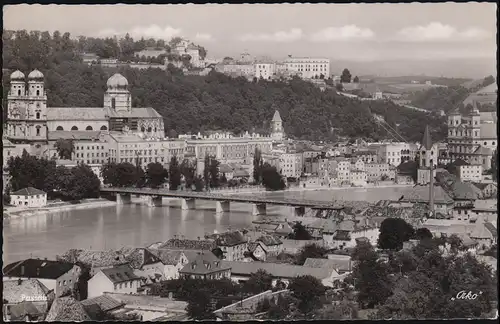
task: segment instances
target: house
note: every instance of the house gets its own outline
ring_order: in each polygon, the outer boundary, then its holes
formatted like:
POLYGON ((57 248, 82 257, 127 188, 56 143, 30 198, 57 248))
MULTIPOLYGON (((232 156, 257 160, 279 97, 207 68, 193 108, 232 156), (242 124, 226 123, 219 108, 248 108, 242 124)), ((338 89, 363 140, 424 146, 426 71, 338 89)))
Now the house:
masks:
POLYGON ((250 258, 248 261, 252 261, 254 260, 259 261, 263 261, 265 262, 267 258, 267 252, 263 243, 259 241, 255 242, 252 242, 248 243, 248 250, 246 255, 250 258))
POLYGON ((261 242, 263 244, 263 248, 267 253, 269 255, 276 255, 280 254, 283 250, 283 243, 279 238, 275 237, 272 235, 263 235, 257 239, 257 242, 261 242))
POLYGON ((230 232, 220 233, 209 235, 206 238, 215 242, 216 246, 222 250, 223 254, 223 258, 228 261, 235 261, 244 259, 244 252, 248 250, 247 244, 247 240, 244 236, 240 231, 234 231, 230 232))
POLYGON ((279 280, 287 285, 288 285, 290 280, 298 276, 310 275, 320 280, 326 287, 333 287, 333 282, 339 275, 335 270, 324 268, 314 268, 302 266, 279 263, 255 262, 222 261, 221 261, 225 266, 231 268, 231 280, 241 283, 249 279, 251 275, 259 270, 263 270, 269 273, 273 278, 272 283, 274 287, 279 280))
MULTIPOLYGON (((186 258, 184 255, 182 250, 159 249, 151 251, 161 260, 164 265, 164 270, 163 272, 165 280, 178 279, 179 275, 179 271, 185 264, 181 261, 186 258)), ((187 258, 185 262, 187 264, 187 258)))
MULTIPOLYGON (((454 206, 454 199, 439 185, 434 185, 434 205, 435 211, 446 215, 450 213, 454 206)), ((412 190, 403 195, 398 201, 408 203, 420 203, 429 204, 429 185, 415 185, 412 190)))
POLYGON ((365 238, 370 244, 375 245, 377 241, 379 234, 379 230, 377 226, 372 225, 368 224, 368 220, 366 218, 363 224, 357 224, 351 220, 345 220, 341 222, 337 225, 336 229, 333 234, 328 233, 324 237, 325 245, 333 249, 339 249, 352 248, 356 246, 356 240, 361 238, 365 238))
POLYGON ((30 279, 26 280, 18 279, 16 280, 11 280, 3 281, 3 307, 4 321, 23 321, 27 319, 31 321, 36 320, 43 320, 49 308, 55 297, 54 292, 50 290, 37 279, 30 279))
POLYGON ((497 194, 497 184, 493 183, 486 183, 472 182, 472 184, 480 190, 482 195, 483 199, 496 198, 497 194))
POLYGON ((79 278, 81 271, 80 267, 72 263, 60 261, 33 259, 27 259, 21 261, 15 262, 8 265, 3 269, 3 280, 24 279, 36 279, 49 289, 55 291, 55 297, 59 296, 69 289, 73 289, 79 278))
POLYGON ((133 249, 122 249, 118 251, 114 250, 101 251, 97 251, 78 249, 71 249, 63 254, 57 257, 58 260, 75 263, 80 263, 90 268, 90 275, 93 276, 102 269, 113 267, 118 265, 127 264, 126 253, 130 253, 133 249))
POLYGON ((346 263, 346 260, 333 259, 313 258, 307 258, 303 266, 313 268, 324 268, 331 269, 335 270, 338 274, 343 274, 348 273, 352 271, 351 262, 350 256, 341 256, 344 257, 348 257, 346 263))
POLYGON ((336 271, 340 274, 341 274, 352 271, 352 266, 353 266, 352 262, 351 257, 350 255, 332 254, 327 254, 328 259, 333 261, 335 266, 336 271))
POLYGON ((137 292, 141 285, 141 278, 134 274, 133 269, 128 265, 120 265, 113 267, 99 270, 88 282, 88 297, 90 298, 99 296, 106 292, 133 293, 137 293, 137 292))
POLYGON ((496 226, 491 223, 488 222, 484 223, 477 223, 474 229, 470 235, 470 238, 474 240, 478 243, 478 248, 481 250, 485 250, 490 247, 494 244, 497 244, 497 231, 496 226))
POLYGON ((234 170, 233 171, 232 167, 227 164, 221 164, 219 167, 219 172, 221 176, 225 176, 226 180, 230 180, 233 178, 233 174, 234 170))
POLYGON ((11 204, 16 206, 20 206, 32 208, 38 208, 43 207, 47 205, 47 194, 43 191, 32 187, 28 187, 14 192, 10 194, 11 200, 11 204))
POLYGON ((230 268, 221 262, 213 253, 209 252, 204 252, 206 253, 199 254, 196 258, 185 265, 179 272, 180 277, 184 278, 201 279, 216 279, 229 278, 231 272, 230 268))
POLYGON ((160 258, 147 249, 143 248, 137 248, 130 253, 125 256, 125 258, 130 266, 130 267, 134 269, 134 273, 139 276, 146 278, 150 278, 154 281, 154 278, 164 278, 165 270, 165 265, 160 258))
POLYGON ((66 322, 75 322, 88 321, 92 320, 91 316, 87 312, 81 303, 76 300, 70 296, 66 296, 68 297, 56 298, 54 301, 45 319, 48 323, 49 321, 66 322))

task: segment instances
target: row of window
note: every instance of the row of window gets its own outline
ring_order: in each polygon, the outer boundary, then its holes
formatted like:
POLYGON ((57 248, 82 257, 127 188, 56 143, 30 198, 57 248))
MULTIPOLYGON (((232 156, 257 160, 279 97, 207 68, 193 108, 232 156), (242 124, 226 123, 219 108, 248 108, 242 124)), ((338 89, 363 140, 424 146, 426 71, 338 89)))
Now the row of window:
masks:
MULTIPOLYGON (((95 153, 95 156, 94 155, 93 151, 92 153, 87 153, 87 158, 91 157, 99 157, 99 154, 100 153, 95 153)), ((84 158, 84 153, 76 153, 76 158, 84 158)), ((103 151, 102 153, 101 151, 101 155, 100 156, 103 157, 105 156, 103 151)), ((106 152, 106 157, 110 156, 108 155, 110 154, 106 152)))
POLYGON ((114 287, 116 289, 128 288, 132 288, 133 286, 133 282, 125 282, 123 283, 115 284, 114 287))
POLYGON ((101 149, 104 150, 104 146, 102 145, 103 146, 95 145, 97 146, 91 145, 93 146, 75 146, 75 150, 94 150, 94 148, 97 150, 101 149))
MULTIPOLYGON (((107 126, 102 125, 100 129, 101 131, 105 131, 108 130, 107 126)), ((64 131, 64 130, 63 126, 57 126, 56 130, 59 131, 64 131)), ((85 130, 88 131, 92 131, 93 129, 93 127, 89 125, 90 126, 87 126, 85 130)), ((71 130, 73 131, 77 131, 79 130, 77 126, 72 126, 71 130)))

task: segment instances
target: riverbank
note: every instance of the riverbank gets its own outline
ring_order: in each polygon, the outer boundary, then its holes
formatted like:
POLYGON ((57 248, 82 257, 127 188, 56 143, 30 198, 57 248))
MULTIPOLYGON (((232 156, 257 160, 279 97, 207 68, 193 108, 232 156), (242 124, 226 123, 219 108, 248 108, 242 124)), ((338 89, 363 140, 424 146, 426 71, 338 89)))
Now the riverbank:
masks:
POLYGON ((117 205, 115 201, 111 201, 104 199, 91 199, 78 204, 72 204, 68 203, 63 205, 59 204, 51 206, 50 204, 44 207, 40 208, 9 207, 4 208, 3 217, 4 219, 24 217, 35 216, 59 212, 66 211, 89 209, 101 208, 108 207, 117 205))

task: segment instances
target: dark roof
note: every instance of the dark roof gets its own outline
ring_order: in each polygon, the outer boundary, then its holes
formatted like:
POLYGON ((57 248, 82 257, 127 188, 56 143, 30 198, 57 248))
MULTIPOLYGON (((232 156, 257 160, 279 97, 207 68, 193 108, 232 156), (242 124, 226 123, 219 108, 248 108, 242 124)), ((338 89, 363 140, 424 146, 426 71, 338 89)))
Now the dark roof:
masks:
POLYGON ((84 300, 80 303, 85 307, 92 305, 98 305, 101 310, 105 312, 116 309, 123 305, 124 304, 107 295, 102 295, 100 296, 84 300))
POLYGON ((283 244, 281 240, 274 236, 270 235, 263 235, 256 240, 259 241, 266 245, 266 246, 281 245, 283 244))
POLYGON ((119 283, 134 280, 139 280, 140 278, 133 273, 133 269, 128 265, 119 265, 121 266, 116 266, 112 268, 102 269, 101 270, 106 277, 107 277, 114 283, 119 283))
POLYGON ((208 236, 207 238, 212 239, 214 239, 217 246, 233 246, 241 244, 248 242, 247 241, 242 233, 238 231, 234 231, 232 232, 228 232, 217 234, 213 234, 208 236))
POLYGON ((158 249, 163 249, 172 248, 190 250, 211 250, 217 246, 214 243, 214 242, 206 240, 198 240, 178 239, 170 239, 163 244, 158 247, 158 249))
POLYGON ((32 187, 28 187, 28 188, 21 189, 10 194, 13 195, 20 195, 27 196, 42 195, 47 194, 43 191, 32 187))
POLYGON ((62 261, 45 260, 33 259, 27 259, 21 261, 15 262, 8 265, 3 269, 4 276, 15 277, 29 278, 50 279, 56 279, 69 271, 73 268, 74 264, 62 261))
POLYGON ((430 150, 432 147, 432 142, 428 125, 427 125, 425 129, 423 138, 422 142, 422 146, 425 147, 426 150, 430 150))
POLYGON ((263 242, 252 242, 248 244, 248 251, 252 252, 253 254, 259 245, 265 252, 267 252, 265 248, 262 243, 263 242))
POLYGON ((44 321, 46 321, 72 322, 77 321, 87 321, 91 320, 91 318, 86 311, 83 305, 72 297, 68 296, 68 297, 57 298, 53 303, 44 321))
POLYGON ((483 190, 489 186, 490 185, 497 186, 493 183, 483 183, 471 182, 474 186, 481 190, 483 190))
POLYGON ((161 260, 165 265, 176 265, 179 261, 182 251, 182 250, 161 249, 160 249, 153 251, 161 260))
POLYGON ((11 316, 11 320, 23 320, 23 322, 26 315, 35 316, 39 316, 44 314, 44 312, 40 311, 32 302, 28 301, 23 301, 23 302, 11 306, 10 308, 11 316))
POLYGON ((189 274, 208 274, 221 271, 230 269, 230 267, 224 264, 211 252, 207 252, 198 255, 195 259, 184 266, 179 272, 189 274))
POLYGON ((130 266, 135 269, 141 269, 143 266, 160 262, 162 262, 160 258, 159 257, 155 255, 147 249, 143 248, 136 248, 132 253, 128 254, 125 258, 129 263, 130 266))

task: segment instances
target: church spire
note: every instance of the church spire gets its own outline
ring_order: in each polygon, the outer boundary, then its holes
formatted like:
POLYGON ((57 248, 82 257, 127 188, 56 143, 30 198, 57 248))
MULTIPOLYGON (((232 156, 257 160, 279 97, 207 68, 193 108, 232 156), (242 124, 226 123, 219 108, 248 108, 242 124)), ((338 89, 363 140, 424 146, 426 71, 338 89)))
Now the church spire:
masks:
POLYGON ((422 141, 422 146, 427 150, 431 150, 432 146, 432 142, 430 133, 428 124, 425 129, 424 134, 422 141))

